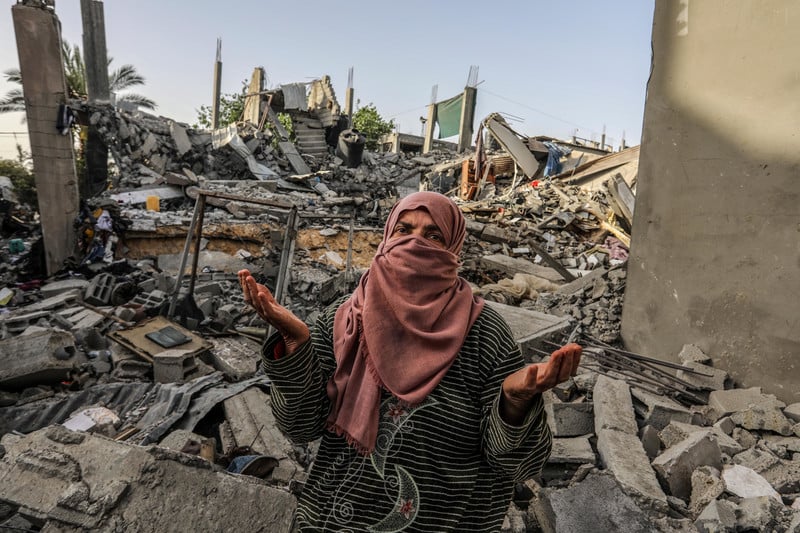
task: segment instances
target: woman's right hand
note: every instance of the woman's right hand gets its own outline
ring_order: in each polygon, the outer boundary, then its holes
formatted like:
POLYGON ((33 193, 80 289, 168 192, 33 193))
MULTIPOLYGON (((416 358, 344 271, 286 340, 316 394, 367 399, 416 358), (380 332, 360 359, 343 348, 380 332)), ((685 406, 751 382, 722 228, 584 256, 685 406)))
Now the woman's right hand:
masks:
POLYGON ((310 332, 308 326, 300 319, 290 311, 277 302, 267 287, 256 282, 249 270, 245 269, 237 272, 244 296, 245 302, 252 306, 263 320, 274 327, 283 338, 287 355, 295 351, 310 338, 310 332))

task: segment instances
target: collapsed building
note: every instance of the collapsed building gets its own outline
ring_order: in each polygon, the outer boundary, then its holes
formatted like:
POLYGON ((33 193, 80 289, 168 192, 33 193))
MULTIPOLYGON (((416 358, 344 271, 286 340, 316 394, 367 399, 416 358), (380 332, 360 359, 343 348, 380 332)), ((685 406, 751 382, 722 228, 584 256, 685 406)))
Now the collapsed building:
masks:
MULTIPOLYGON (((111 107, 83 104, 75 110, 102 135, 115 161, 114 186, 82 207, 75 261, 49 279, 37 267, 36 223, 14 216, 3 237, 0 330, 0 425, 3 471, 0 492, 3 525, 31 530, 164 529, 177 518, 196 531, 235 526, 249 530, 290 531, 295 501, 314 457, 314 445, 294 446, 276 429, 270 408, 269 381, 259 370, 259 345, 269 332, 241 298, 235 272, 248 267, 294 312, 309 322, 323 307, 349 291, 374 254, 388 209, 399 196, 418 189, 438 190, 455 198, 469 222, 461 275, 506 318, 528 361, 541 361, 559 344, 575 339, 586 347, 580 374, 545 395, 555 449, 541 477, 518 485, 503 529, 507 531, 584 531, 604 522, 609 530, 640 531, 798 530, 800 523, 800 404, 787 405, 757 388, 741 389, 698 348, 687 343, 679 355, 682 364, 671 364, 625 350, 619 334, 635 195, 639 146, 612 153, 576 143, 520 136, 497 114, 483 119, 487 146, 467 153, 439 150, 425 154, 365 151, 349 161, 329 129, 339 121, 324 77, 307 105, 324 93, 324 123, 311 105, 280 108, 317 139, 304 141, 247 121, 216 131, 197 130, 166 118, 111 107), (153 514, 153 500, 169 502, 170 514, 153 514), (114 456, 112 469, 99 466, 114 456)), ((274 115, 273 102, 299 101, 294 87, 265 96, 253 117, 274 115)))
MULTIPOLYGON (((751 104, 774 73, 721 78, 711 39, 692 40, 726 28, 724 6, 692 4, 692 28, 700 26, 706 8, 715 24, 689 34, 689 3, 657 2, 656 21, 678 21, 654 28, 656 57, 661 62, 665 50, 699 57, 685 73, 677 60, 655 70, 652 87, 658 111, 648 115, 649 148, 664 144, 667 195, 639 188, 639 146, 613 153, 576 142, 519 135, 497 114, 485 118, 474 151, 431 142, 434 151, 415 153, 427 142, 398 134, 383 141, 389 152, 362 151, 359 133, 348 130, 328 78, 264 91, 262 73, 254 73, 241 123, 207 132, 131 109, 75 103, 78 120, 95 131, 115 160, 112 188, 82 205, 75 221, 74 253, 67 264, 49 275, 38 228, 48 217, 42 208, 37 219, 4 192, 0 274, 0 521, 7 530, 101 530, 230 529, 290 531, 295 502, 315 453, 315 446, 288 443, 271 420, 269 381, 259 370, 258 350, 268 331, 241 300, 235 272, 245 265, 297 314, 310 322, 323 306, 349 291, 372 257, 386 213, 396 198, 422 187, 455 196, 469 223, 461 273, 506 318, 528 361, 539 361, 564 342, 575 339, 586 347, 580 374, 545 395, 554 452, 540 477, 516 485, 504 531, 798 531, 800 409, 723 370, 718 352, 697 347, 705 317, 689 294, 698 288, 669 279, 672 261, 628 269, 630 233, 655 237, 645 248, 684 236, 648 213, 671 217, 670 194, 686 200, 704 191, 681 178, 733 174, 740 149, 711 128, 731 113, 710 113, 700 135, 717 140, 696 159, 677 158, 673 145, 694 155, 692 129, 675 110, 687 101, 692 115, 713 107, 694 83, 709 76, 739 87, 751 104), (679 336, 664 328, 649 341, 680 348, 656 358, 627 347, 621 337, 622 298, 634 280, 652 292, 624 310, 644 315, 637 328, 693 320, 679 336), (291 118, 292 132, 277 117, 280 111, 291 118), (661 135, 665 121, 673 133, 661 135)), ((764 20, 772 39, 791 17, 777 5, 737 20, 737 31, 750 31, 743 21, 764 20)), ((746 39, 723 38, 725 59, 756 56, 750 48, 731 55, 729 46, 751 46, 752 30, 746 39)), ((32 63, 55 73, 59 58, 21 57, 23 75, 32 63)), ((47 112, 28 119, 36 133, 52 130, 47 112)), ((67 176, 62 160, 37 170, 37 175, 67 176)), ((776 165, 759 160, 751 169, 766 182, 776 165)), ((788 340, 775 319, 767 339, 788 340)), ((772 53, 760 55, 758 68, 778 70, 772 62, 772 53)), ((787 153, 792 130, 774 141, 787 153)), ((792 94, 776 110, 792 109, 792 94)), ((767 121, 772 129, 791 115, 767 121)), ((650 156, 643 173, 656 173, 650 156)), ((53 188, 49 200, 66 198, 53 188)), ((710 237, 727 235, 717 225, 710 237)), ((771 112, 753 105, 754 114, 771 112)), ((637 346, 649 345, 628 334, 637 346)))

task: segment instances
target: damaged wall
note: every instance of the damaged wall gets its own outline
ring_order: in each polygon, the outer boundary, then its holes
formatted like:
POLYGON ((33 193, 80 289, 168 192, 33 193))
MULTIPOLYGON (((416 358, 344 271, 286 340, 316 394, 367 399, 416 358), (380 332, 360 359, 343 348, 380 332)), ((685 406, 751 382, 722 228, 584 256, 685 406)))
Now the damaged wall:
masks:
POLYGON ((800 330, 797 297, 800 292, 800 257, 798 215, 800 152, 798 81, 800 77, 800 50, 796 44, 800 25, 800 6, 779 0, 735 4, 718 0, 691 3, 657 0, 655 5, 652 72, 647 94, 632 245, 622 329, 623 337, 629 349, 673 358, 682 343, 692 342, 714 357, 714 365, 728 371, 740 384, 758 384, 787 402, 800 401, 800 364, 800 330))

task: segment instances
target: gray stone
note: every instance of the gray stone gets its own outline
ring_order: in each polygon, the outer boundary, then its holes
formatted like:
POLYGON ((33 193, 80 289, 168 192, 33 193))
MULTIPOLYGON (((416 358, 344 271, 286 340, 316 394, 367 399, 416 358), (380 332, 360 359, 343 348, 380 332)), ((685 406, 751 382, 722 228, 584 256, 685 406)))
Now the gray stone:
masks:
POLYGON ((688 423, 692 422, 692 413, 681 405, 668 397, 662 396, 658 396, 654 394, 634 387, 631 391, 632 395, 644 405, 643 416, 645 423, 651 425, 657 429, 664 429, 672 420, 688 423))
POLYGON ((684 364, 689 363, 707 364, 711 362, 711 358, 704 353, 701 349, 694 345, 690 344, 685 344, 678 355, 679 360, 684 364))
POLYGON ((715 468, 707 466, 703 466, 691 473, 691 490, 690 509, 693 515, 697 515, 711 502, 717 499, 725 491, 725 485, 721 477, 720 471, 715 468))
POLYGON ((660 486, 641 443, 635 433, 628 433, 611 429, 597 429, 597 450, 603 464, 614 476, 626 492, 642 498, 652 503, 658 509, 667 510, 666 497, 660 486))
POLYGON ((739 503, 739 513, 737 513, 737 525, 738 531, 776 531, 780 521, 780 516, 784 510, 784 506, 780 501, 770 497, 765 496, 746 498, 739 503))
POLYGON ((613 379, 602 375, 597 378, 593 391, 593 400, 595 419, 595 430, 606 429, 614 430, 635 435, 638 430, 631 398, 630 389, 624 381, 613 379))
POLYGON ((261 347, 259 343, 246 338, 226 337, 228 338, 206 338, 213 346, 207 353, 201 356, 205 361, 216 369, 221 371, 230 379, 235 382, 250 378, 257 372, 261 359, 261 347))
POLYGON ((744 449, 750 448, 756 445, 758 441, 757 437, 747 430, 739 427, 735 427, 731 435, 744 449))
POLYGON ((640 533, 644 531, 658 531, 656 525, 648 515, 632 498, 625 494, 613 477, 606 474, 589 474, 583 481, 561 490, 546 488, 541 490, 538 497, 533 502, 533 510, 544 533, 581 532, 591 532, 598 531, 621 533, 640 533))
POLYGON ((548 424, 554 437, 575 437, 594 433, 594 421, 593 408, 591 403, 555 402, 545 404, 548 424))
POLYGON ((717 419, 736 412, 746 410, 755 405, 783 408, 785 404, 779 400, 773 395, 768 395, 762 394, 760 386, 747 389, 736 389, 712 391, 709 396, 708 405, 717 413, 717 419))
POLYGON ((481 240, 493 243, 507 243, 510 241, 510 237, 506 229, 493 224, 486 224, 480 236, 481 240))
POLYGON ((769 483, 766 479, 753 469, 743 465, 737 464, 725 466, 722 472, 722 477, 725 484, 725 490, 734 495, 743 498, 766 496, 774 498, 780 501, 780 495, 769 483))
POLYGON ((158 445, 161 447, 167 448, 176 451, 180 451, 183 449, 187 442, 191 440, 199 443, 206 438, 202 436, 187 430, 178 429, 172 431, 160 441, 158 445))
POLYGON ((742 446, 732 438, 725 434, 719 429, 715 427, 710 428, 692 425, 679 422, 671 422, 660 434, 661 440, 665 448, 669 448, 683 440, 692 433, 699 432, 704 432, 712 436, 717 442, 722 452, 732 456, 743 451, 742 446))
POLYGON ((652 460, 661 452, 661 440, 659 436, 659 431, 650 425, 646 425, 640 431, 639 436, 647 456, 652 460))
POLYGON ((714 427, 718 428, 725 434, 730 436, 737 425, 732 421, 730 417, 724 417, 714 422, 714 427))
MULTIPOLYGON (((15 440, 2 439, 6 452, 0 460, 0 500, 25 509, 25 513, 45 521, 55 521, 58 530, 133 531, 244 531, 290 532, 297 500, 290 493, 247 478, 214 470, 206 461, 158 447, 142 447, 84 433, 80 442, 61 438, 48 427, 15 440), (162 507, 169 507, 169 512, 158 511, 162 507)), ((74 433, 62 428, 61 433, 74 433)))
POLYGON ((681 370, 677 371, 677 377, 698 388, 711 391, 716 390, 724 390, 730 382, 730 377, 725 371, 691 361, 683 363, 683 366, 706 375, 702 375, 695 372, 689 372, 681 370))
POLYGON ((720 449, 715 439, 705 432, 697 432, 690 435, 680 442, 664 451, 661 455, 654 460, 652 464, 659 477, 669 487, 671 495, 687 500, 691 494, 691 473, 700 466, 711 466, 719 470, 722 466, 720 449))
POLYGON ((782 494, 788 494, 800 492, 800 463, 779 458, 767 449, 758 446, 749 449, 733 457, 733 461, 735 464, 749 467, 765 478, 775 490, 782 494))
POLYGON ((785 417, 780 407, 760 404, 731 414, 731 420, 739 426, 749 430, 762 430, 771 431, 786 436, 793 434, 793 425, 791 421, 785 417))
POLYGON ((54 383, 67 379, 72 370, 87 362, 85 355, 76 349, 73 334, 59 330, 45 330, 0 341, 0 386, 4 388, 17 389, 39 384, 54 383))
POLYGON ((81 294, 90 284, 89 280, 73 278, 74 279, 66 279, 45 284, 40 289, 41 294, 46 298, 50 298, 69 291, 78 290, 81 294))
POLYGON ((576 437, 574 438, 554 438, 553 441, 552 451, 548 462, 553 463, 582 464, 594 464, 596 460, 595 455, 588 437, 576 437))
POLYGON ((784 408, 783 413, 785 416, 794 422, 800 422, 800 403, 793 403, 784 408))
POLYGON ((726 500, 716 500, 709 503, 709 504, 698 517, 694 524, 699 533, 721 533, 734 531, 736 526, 736 505, 726 500))
POLYGON ((564 333, 570 326, 569 319, 500 303, 487 301, 486 303, 499 313, 507 323, 515 340, 519 345, 523 355, 528 360, 539 360, 536 350, 542 345, 542 341, 564 333))

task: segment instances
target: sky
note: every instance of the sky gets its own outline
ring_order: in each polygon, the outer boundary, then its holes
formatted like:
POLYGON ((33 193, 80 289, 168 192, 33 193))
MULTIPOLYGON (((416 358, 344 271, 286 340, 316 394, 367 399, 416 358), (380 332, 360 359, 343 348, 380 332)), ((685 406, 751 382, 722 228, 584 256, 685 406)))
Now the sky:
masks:
MULTIPOLYGON (((157 101, 157 114, 190 124, 196 123, 199 106, 210 104, 217 39, 222 39, 222 93, 236 93, 258 65, 266 69, 268 88, 329 75, 342 106, 351 67, 356 105, 374 104, 383 118, 395 120, 399 132, 420 134, 434 85, 440 102, 464 91, 471 65, 478 67, 476 122, 493 112, 503 113, 517 133, 569 139, 572 135, 598 141, 605 130, 607 142, 616 148, 624 137, 627 146, 639 144, 650 63, 654 0, 569 0, 562 2, 404 0, 400 2, 353 0, 337 3, 309 0, 281 3, 265 0, 229 0, 221 3, 204 0, 104 0, 107 48, 112 68, 131 63, 146 79, 146 84, 133 90, 157 101)), ((26 126, 21 113, 0 115, 0 158, 16 158, 16 141, 27 147, 26 126)), ((18 67, 11 7, 17 2, 8 0, 0 11, 0 71, 18 67)), ((56 0, 63 40, 82 46, 80 0, 56 0)), ((0 96, 15 87, 0 77, 0 96)))

